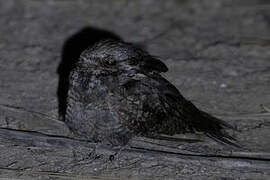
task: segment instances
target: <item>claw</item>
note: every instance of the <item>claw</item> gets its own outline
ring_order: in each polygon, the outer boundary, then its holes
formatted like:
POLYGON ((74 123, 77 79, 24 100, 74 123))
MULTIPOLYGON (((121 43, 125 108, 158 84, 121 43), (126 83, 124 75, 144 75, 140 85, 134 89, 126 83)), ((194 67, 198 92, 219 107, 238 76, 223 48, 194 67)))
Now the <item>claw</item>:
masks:
POLYGON ((102 157, 108 158, 109 161, 113 161, 119 159, 119 155, 120 155, 122 150, 126 148, 126 146, 116 146, 114 147, 105 143, 98 143, 93 150, 89 153, 89 157, 93 158, 94 159, 98 159, 102 157))
POLYGON ((109 158, 110 162, 111 161, 117 160, 117 161, 121 158, 119 158, 121 153, 123 150, 128 148, 130 146, 126 145, 124 146, 118 146, 113 148, 113 150, 115 153, 110 155, 109 158))

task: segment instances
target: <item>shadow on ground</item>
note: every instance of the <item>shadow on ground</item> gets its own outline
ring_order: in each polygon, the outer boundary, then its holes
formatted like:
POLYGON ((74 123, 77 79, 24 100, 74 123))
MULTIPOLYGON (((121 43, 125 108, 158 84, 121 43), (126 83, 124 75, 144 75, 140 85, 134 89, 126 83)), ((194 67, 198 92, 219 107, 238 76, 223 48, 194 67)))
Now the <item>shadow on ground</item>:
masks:
POLYGON ((93 45, 97 42, 104 39, 120 39, 120 37, 113 33, 108 31, 96 28, 90 27, 85 27, 80 30, 67 39, 64 44, 62 50, 62 58, 60 63, 57 69, 57 72, 59 76, 59 81, 57 91, 59 115, 59 119, 64 120, 66 109, 67 104, 66 100, 68 91, 69 81, 68 82, 70 72, 77 61, 82 51, 86 49, 88 47, 93 45))

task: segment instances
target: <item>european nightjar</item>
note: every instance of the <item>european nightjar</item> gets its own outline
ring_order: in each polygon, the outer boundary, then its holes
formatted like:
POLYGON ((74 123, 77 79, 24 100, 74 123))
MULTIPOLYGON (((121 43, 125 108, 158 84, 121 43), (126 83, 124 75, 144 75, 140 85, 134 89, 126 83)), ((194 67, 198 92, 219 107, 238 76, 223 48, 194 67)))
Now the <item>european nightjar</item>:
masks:
POLYGON ((162 77, 160 73, 168 71, 168 69, 164 63, 157 58, 150 55, 145 51, 128 43, 120 41, 109 40, 105 40, 97 43, 93 46, 83 51, 75 67, 71 72, 70 77, 70 82, 67 102, 66 123, 75 134, 94 142, 99 142, 108 141, 112 145, 126 145, 133 135, 138 135, 150 137, 154 137, 160 134, 172 135, 183 133, 192 133, 201 132, 210 137, 218 141, 228 144, 233 144, 234 139, 226 132, 227 127, 231 130, 232 126, 200 110, 182 96, 175 86, 162 77))

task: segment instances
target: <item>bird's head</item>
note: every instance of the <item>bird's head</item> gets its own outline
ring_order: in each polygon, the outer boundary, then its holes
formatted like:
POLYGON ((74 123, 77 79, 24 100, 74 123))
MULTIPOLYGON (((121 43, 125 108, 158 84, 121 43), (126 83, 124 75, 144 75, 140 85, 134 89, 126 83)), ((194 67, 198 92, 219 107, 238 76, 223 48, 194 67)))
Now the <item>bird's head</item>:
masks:
POLYGON ((83 64, 87 67, 106 71, 132 71, 130 70, 149 72, 153 71, 160 72, 166 72, 168 69, 164 63, 158 59, 148 54, 148 53, 141 49, 132 45, 132 44, 120 41, 110 40, 104 40, 97 43, 93 46, 86 49, 80 56, 79 63, 83 64))

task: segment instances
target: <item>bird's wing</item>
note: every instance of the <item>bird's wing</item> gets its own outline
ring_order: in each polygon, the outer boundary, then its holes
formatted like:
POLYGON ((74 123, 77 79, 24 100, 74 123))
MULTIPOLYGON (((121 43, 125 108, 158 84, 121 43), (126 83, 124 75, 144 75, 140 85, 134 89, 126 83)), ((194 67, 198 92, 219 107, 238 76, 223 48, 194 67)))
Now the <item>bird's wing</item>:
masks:
POLYGON ((119 112, 119 117, 126 120, 122 121, 127 124, 130 129, 139 134, 148 135, 152 135, 161 133, 171 135, 189 132, 201 132, 214 139, 227 144, 233 144, 233 138, 224 130, 227 128, 232 128, 230 125, 196 108, 191 102, 186 100, 180 93, 177 88, 164 78, 161 75, 153 73, 153 74, 140 79, 132 78, 122 85, 121 97, 123 97, 120 104, 122 103, 115 111, 119 112))
POLYGON ((156 81, 160 82, 157 88, 160 93, 159 95, 162 101, 168 104, 168 107, 173 108, 176 113, 177 118, 173 117, 172 121, 177 122, 182 124, 180 129, 175 131, 175 133, 181 133, 181 131, 196 132, 201 132, 205 134, 211 138, 215 140, 223 143, 232 145, 237 146, 235 139, 226 132, 227 129, 235 129, 231 125, 205 112, 200 110, 192 103, 184 98, 180 93, 175 86, 174 86, 168 81, 160 75, 152 76, 156 81))

